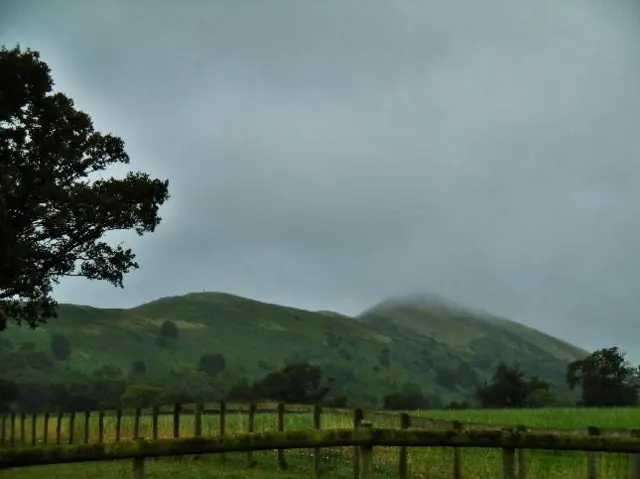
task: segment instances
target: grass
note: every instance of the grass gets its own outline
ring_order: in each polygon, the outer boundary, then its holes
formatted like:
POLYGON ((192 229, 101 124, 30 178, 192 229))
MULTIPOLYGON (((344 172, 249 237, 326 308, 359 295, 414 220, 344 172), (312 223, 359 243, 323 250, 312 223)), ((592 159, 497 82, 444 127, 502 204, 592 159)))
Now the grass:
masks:
MULTIPOLYGON (((191 477, 216 478, 277 478, 310 477, 312 469, 311 451, 286 451, 288 471, 278 471, 275 452, 269 451, 253 453, 258 466, 252 468, 248 467, 246 453, 226 454, 224 463, 221 457, 171 458, 148 461, 147 470, 149 478, 187 478, 191 477)), ((618 409, 576 409, 425 411, 417 412, 412 415, 499 425, 524 424, 534 427, 583 429, 594 425, 603 428, 627 428, 640 427, 640 408, 618 409)), ((104 478, 127 477, 131 474, 131 461, 108 462, 12 469, 0 473, 1 479, 54 478, 104 478)), ((527 478, 583 478, 586 474, 586 454, 546 451, 527 451, 527 478)), ((408 462, 412 477, 451 478, 452 452, 451 448, 409 448, 408 462)), ((500 477, 500 451, 488 449, 466 449, 462 451, 463 477, 468 478, 500 477)), ((340 478, 353 477, 352 460, 353 448, 324 449, 322 463, 325 477, 340 478)), ((598 477, 604 479, 624 478, 628 472, 628 456, 619 454, 600 454, 598 477)), ((374 460, 377 477, 396 477, 398 449, 379 447, 374 450, 374 460)), ((309 429, 313 426, 311 413, 288 413, 285 417, 285 430, 309 429)), ((248 426, 247 414, 228 412, 226 430, 231 434, 246 431, 248 426)), ((352 428, 350 415, 326 413, 322 418, 324 428, 352 428)), ((276 414, 256 414, 255 431, 275 430, 277 426, 276 414)), ((219 430, 219 415, 204 415, 203 420, 203 435, 216 435, 219 430)), ((378 427, 398 427, 398 416, 364 415, 378 427)), ((172 416, 160 416, 159 421, 159 437, 171 437, 173 429, 172 416)), ((105 419, 105 441, 115 441, 115 418, 109 415, 105 419)), ((190 436, 193 430, 193 416, 184 414, 181 418, 181 435, 190 436)), ((132 417, 122 417, 122 440, 131 436, 133 430, 132 417)), ((141 434, 147 437, 151 436, 151 424, 149 416, 141 419, 141 434)), ((74 431, 75 438, 83 438, 83 420, 77 420, 74 431)), ((97 439, 97 420, 93 416, 90 423, 90 438, 97 439)), ((61 429, 63 443, 69 438, 68 422, 63 421, 61 429)), ((55 438, 56 419, 49 423, 49 438, 55 438)), ((38 438, 42 437, 42 422, 37 424, 38 438)), ((31 438, 30 423, 27 420, 26 437, 31 438)))

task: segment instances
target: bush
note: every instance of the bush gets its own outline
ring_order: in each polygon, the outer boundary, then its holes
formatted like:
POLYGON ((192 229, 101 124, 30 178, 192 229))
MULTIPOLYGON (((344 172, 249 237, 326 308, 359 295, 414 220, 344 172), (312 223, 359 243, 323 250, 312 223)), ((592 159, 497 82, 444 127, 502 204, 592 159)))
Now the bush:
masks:
POLYGON ((71 344, 69 340, 65 337, 61 335, 57 334, 52 334, 51 339, 51 350, 54 357, 58 360, 64 361, 68 359, 71 353, 71 344))
POLYGON ((311 404, 321 402, 327 395, 331 388, 331 381, 324 381, 322 367, 305 362, 288 364, 280 370, 269 374, 256 383, 254 387, 260 398, 294 404, 311 404))
POLYGON ((177 339, 179 335, 179 329, 177 325, 172 321, 164 321, 161 326, 160 335, 161 336, 168 339, 177 339))
POLYGON ((324 406, 330 408, 346 408, 348 405, 348 398, 346 394, 343 393, 338 395, 330 397, 324 400, 323 403, 324 406))
POLYGON ((221 372, 225 369, 226 365, 226 361, 223 355, 218 353, 214 353, 210 354, 206 354, 201 357, 199 361, 198 370, 203 372, 209 376, 214 378, 221 372))
POLYGON ((427 399, 417 385, 408 382, 400 391, 388 395, 383 398, 383 409, 388 410, 414 410, 427 408, 430 406, 427 399))
POLYGON ((251 402, 255 401, 259 399, 258 395, 253 387, 246 378, 241 378, 230 388, 226 395, 226 401, 251 402))

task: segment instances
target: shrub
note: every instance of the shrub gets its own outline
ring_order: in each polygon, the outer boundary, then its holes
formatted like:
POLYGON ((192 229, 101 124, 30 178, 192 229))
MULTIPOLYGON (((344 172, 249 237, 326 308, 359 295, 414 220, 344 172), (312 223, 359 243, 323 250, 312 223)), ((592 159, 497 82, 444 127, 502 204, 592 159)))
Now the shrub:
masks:
POLYGON ((177 339, 179 335, 179 329, 177 325, 172 321, 164 321, 161 326, 160 335, 165 338, 172 339, 177 339))
POLYGON ((399 391, 385 396, 383 400, 383 409, 390 410, 415 410, 429 407, 428 401, 418 386, 414 384, 408 383, 399 391))
POLYGON ((226 401, 251 402, 255 401, 259 399, 258 395, 253 387, 246 378, 241 378, 236 381, 226 394, 226 401))
POLYGON ((69 340, 65 337, 61 335, 57 334, 52 334, 51 339, 51 350, 54 357, 58 360, 64 361, 68 359, 71 353, 71 344, 69 340))
POLYGON ((223 355, 218 353, 213 353, 209 354, 206 354, 201 357, 199 361, 198 370, 203 372, 209 376, 214 378, 221 372, 225 369, 226 365, 226 361, 223 355))

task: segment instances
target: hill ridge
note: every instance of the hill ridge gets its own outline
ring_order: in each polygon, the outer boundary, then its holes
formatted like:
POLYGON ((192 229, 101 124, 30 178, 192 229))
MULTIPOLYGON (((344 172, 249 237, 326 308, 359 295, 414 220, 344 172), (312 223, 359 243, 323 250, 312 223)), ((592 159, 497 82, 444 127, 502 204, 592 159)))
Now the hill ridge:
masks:
POLYGON ((113 364, 126 373, 135 361, 145 361, 149 377, 166 377, 177 368, 187 367, 196 373, 199 359, 203 354, 218 353, 226 358, 226 368, 216 380, 217 388, 222 391, 240 378, 254 380, 272 372, 289 360, 308 360, 321 364, 327 375, 336 379, 335 386, 364 407, 378 407, 382 397, 409 382, 419 385, 426 393, 443 401, 468 399, 475 385, 488 377, 497 361, 520 362, 526 371, 546 378, 564 394, 568 391, 563 381, 567 362, 583 355, 579 348, 515 322, 491 321, 470 311, 425 304, 412 307, 398 301, 386 304, 385 308, 373 307, 354 317, 335 312, 313 311, 256 300, 225 292, 193 292, 186 294, 159 298, 131 308, 96 308, 91 306, 60 304, 59 317, 36 331, 15 327, 4 332, 2 338, 13 343, 13 349, 50 354, 51 334, 63 335, 71 342, 72 352, 68 361, 55 361, 50 369, 35 369, 25 363, 16 364, 16 355, 0 346, 0 360, 12 365, 6 373, 22 380, 48 381, 52 378, 70 380, 80 374, 90 374, 101 365, 113 364), (160 347, 157 342, 161 324, 171 320, 179 327, 179 337, 160 347), (456 379, 460 371, 465 371, 467 379, 462 382, 456 379), (443 383, 442 376, 453 377, 453 382, 443 383))

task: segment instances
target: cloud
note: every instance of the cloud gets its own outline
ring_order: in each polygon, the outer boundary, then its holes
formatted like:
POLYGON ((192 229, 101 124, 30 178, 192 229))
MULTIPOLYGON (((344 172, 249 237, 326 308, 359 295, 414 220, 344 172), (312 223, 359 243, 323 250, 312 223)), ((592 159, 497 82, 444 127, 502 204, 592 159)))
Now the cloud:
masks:
POLYGON ((134 167, 171 180, 171 196, 156 234, 139 238, 124 236, 136 251, 142 268, 129 276, 122 291, 84 281, 65 281, 56 292, 60 300, 108 306, 131 306, 160 296, 200 290, 221 290, 304 307, 356 313, 388 295, 422 288, 515 319, 589 348, 618 344, 640 361, 636 285, 640 284, 639 144, 636 131, 640 118, 640 51, 637 24, 639 12, 633 3, 565 2, 461 1, 244 1, 175 3, 110 1, 99 4, 69 0, 52 5, 26 1, 8 3, 0 43, 19 43, 39 50, 52 68, 59 89, 73 97, 102 130, 112 131, 126 140, 134 167))

